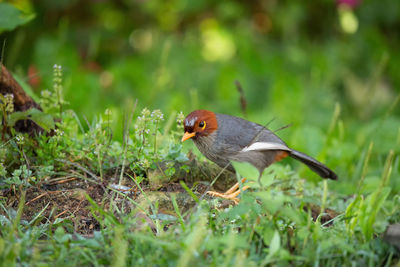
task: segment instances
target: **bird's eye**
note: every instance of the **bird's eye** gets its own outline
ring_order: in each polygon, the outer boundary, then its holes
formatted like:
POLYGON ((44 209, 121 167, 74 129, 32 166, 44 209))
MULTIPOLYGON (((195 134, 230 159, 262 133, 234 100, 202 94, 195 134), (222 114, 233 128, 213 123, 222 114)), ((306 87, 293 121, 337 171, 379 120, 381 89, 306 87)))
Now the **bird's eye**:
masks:
POLYGON ((199 124, 199 127, 203 129, 205 129, 206 125, 205 121, 201 121, 199 124))

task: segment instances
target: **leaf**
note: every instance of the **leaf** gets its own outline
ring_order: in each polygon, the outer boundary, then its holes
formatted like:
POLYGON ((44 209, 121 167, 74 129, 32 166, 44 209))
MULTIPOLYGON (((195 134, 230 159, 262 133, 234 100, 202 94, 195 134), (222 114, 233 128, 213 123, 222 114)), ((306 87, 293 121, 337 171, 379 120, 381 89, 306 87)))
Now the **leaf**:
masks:
POLYGON ((259 171, 255 167, 248 163, 244 162, 240 162, 232 161, 232 164, 234 168, 241 176, 242 177, 244 177, 249 180, 257 180, 259 176, 259 171))
POLYGON ((10 31, 15 29, 16 27, 27 23, 35 17, 35 14, 31 13, 32 14, 25 14, 18 9, 13 6, 13 5, 6 3, 0 3, 0 33, 4 31, 10 31))
POLYGON ((51 115, 44 113, 37 109, 33 108, 26 111, 20 112, 15 112, 9 115, 8 122, 9 127, 13 127, 17 121, 21 120, 25 120, 28 119, 33 121, 42 128, 46 131, 48 131, 55 128, 55 126, 53 118, 51 115))
POLYGON ((274 235, 270 243, 270 246, 268 256, 269 257, 273 256, 280 248, 280 239, 279 232, 277 231, 275 231, 274 235))
POLYGON ((194 200, 198 203, 199 201, 198 197, 194 194, 192 190, 183 182, 185 181, 180 181, 181 186, 182 186, 193 199, 194 200))
POLYGON ((55 126, 53 118, 51 115, 44 113, 36 109, 31 109, 30 115, 31 115, 30 119, 33 121, 46 131, 50 131, 50 130, 55 128, 55 126))
POLYGON ((272 239, 274 236, 276 230, 275 230, 270 226, 272 225, 266 225, 265 227, 264 225, 263 232, 263 239, 265 244, 267 244, 271 243, 272 239))
POLYGON ((274 214, 280 210, 281 210, 284 204, 289 201, 283 194, 282 192, 273 192, 262 190, 261 191, 252 193, 258 198, 262 200, 262 206, 264 210, 268 211, 269 214, 274 214))
POLYGON ((347 223, 347 227, 351 234, 351 235, 354 234, 354 231, 357 224, 360 211, 364 204, 364 200, 363 196, 358 195, 348 206, 346 209, 345 213, 345 217, 350 219, 349 220, 347 223))
POLYGON ((14 112, 8 116, 8 125, 11 127, 13 127, 17 121, 27 119, 28 117, 28 111, 23 111, 25 112, 14 112))
POLYGON ((368 196, 365 202, 365 206, 363 206, 362 211, 360 215, 360 223, 361 229, 363 233, 367 240, 371 240, 373 238, 374 230, 373 228, 374 224, 377 220, 378 213, 381 209, 385 201, 389 195, 391 191, 391 187, 384 187, 380 192, 379 190, 368 196))

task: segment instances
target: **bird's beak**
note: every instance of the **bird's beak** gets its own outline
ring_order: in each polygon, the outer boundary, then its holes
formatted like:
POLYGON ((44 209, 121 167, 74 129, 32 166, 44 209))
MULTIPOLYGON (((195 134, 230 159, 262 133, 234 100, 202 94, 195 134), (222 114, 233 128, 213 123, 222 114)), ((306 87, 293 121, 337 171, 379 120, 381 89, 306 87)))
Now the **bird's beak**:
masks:
POLYGON ((196 133, 195 132, 189 133, 190 132, 185 132, 181 140, 182 142, 187 140, 195 136, 196 133))

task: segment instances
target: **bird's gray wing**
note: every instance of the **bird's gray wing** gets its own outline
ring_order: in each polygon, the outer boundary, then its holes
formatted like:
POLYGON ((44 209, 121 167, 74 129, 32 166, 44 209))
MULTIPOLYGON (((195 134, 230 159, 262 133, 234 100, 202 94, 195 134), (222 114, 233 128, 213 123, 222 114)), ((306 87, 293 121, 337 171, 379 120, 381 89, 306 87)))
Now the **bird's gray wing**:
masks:
POLYGON ((287 150, 282 148, 287 148, 286 144, 272 132, 260 125, 237 117, 221 114, 217 114, 218 127, 217 140, 217 149, 224 152, 228 156, 233 153, 234 154, 244 149, 259 150, 269 150, 274 149, 281 150, 287 150), (277 146, 268 149, 264 144, 272 144, 277 146))

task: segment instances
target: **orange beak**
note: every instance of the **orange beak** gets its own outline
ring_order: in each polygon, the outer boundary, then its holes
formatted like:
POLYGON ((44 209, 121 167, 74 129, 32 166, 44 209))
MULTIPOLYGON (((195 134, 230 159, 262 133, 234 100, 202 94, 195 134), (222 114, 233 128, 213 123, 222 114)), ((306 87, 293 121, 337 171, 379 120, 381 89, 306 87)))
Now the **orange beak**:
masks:
POLYGON ((195 132, 189 133, 190 132, 185 132, 181 140, 182 142, 187 140, 195 136, 196 134, 195 132))

